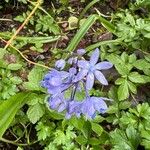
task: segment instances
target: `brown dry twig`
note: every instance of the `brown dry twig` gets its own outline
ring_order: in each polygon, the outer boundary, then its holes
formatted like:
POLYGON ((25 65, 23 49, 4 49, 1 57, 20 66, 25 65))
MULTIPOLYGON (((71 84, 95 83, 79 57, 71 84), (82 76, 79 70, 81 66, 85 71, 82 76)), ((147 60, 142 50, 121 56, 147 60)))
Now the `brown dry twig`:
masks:
POLYGON ((32 16, 35 12, 36 10, 42 2, 42 0, 37 0, 37 3, 34 8, 25 20, 21 25, 16 31, 14 34, 7 43, 4 48, 5 49, 10 45, 15 38, 16 36, 28 22, 32 16))
MULTIPOLYGON (((19 50, 15 47, 13 45, 9 44, 8 46, 12 48, 18 52, 21 56, 21 57, 27 61, 28 63, 41 67, 51 70, 51 68, 42 64, 36 63, 26 58, 22 53, 23 52, 19 52, 21 51, 19 50)), ((3 42, 7 43, 7 41, 6 41, 2 38, 0 36, 0 38, 3 42)))

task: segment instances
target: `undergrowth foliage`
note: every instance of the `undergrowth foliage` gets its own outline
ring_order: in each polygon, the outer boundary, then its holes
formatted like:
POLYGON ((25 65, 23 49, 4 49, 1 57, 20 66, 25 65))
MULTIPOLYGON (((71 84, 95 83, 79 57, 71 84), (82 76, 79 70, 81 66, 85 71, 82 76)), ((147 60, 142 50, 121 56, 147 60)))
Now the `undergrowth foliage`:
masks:
POLYGON ((94 0, 92 1, 72 1, 64 0, 47 2, 43 0, 34 1, 26 0, 5 0, 0 2, 0 39, 0 118, 0 149, 15 149, 19 150, 30 149, 57 150, 61 149, 66 150, 110 150, 137 150, 150 150, 150 96, 149 92, 150 88, 150 18, 150 4, 149 0, 130 0, 126 3, 118 0, 116 2, 94 0))

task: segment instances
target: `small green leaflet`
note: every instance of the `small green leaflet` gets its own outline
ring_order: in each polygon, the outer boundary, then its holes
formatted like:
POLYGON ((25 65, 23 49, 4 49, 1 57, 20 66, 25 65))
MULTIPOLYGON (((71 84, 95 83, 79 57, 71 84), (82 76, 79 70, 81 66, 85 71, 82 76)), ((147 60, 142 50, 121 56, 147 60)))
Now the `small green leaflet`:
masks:
POLYGON ((26 82, 24 83, 24 87, 29 90, 36 91, 43 91, 43 89, 40 85, 40 83, 43 77, 46 70, 45 68, 37 67, 38 66, 34 67, 31 71, 28 76, 28 82, 26 82))

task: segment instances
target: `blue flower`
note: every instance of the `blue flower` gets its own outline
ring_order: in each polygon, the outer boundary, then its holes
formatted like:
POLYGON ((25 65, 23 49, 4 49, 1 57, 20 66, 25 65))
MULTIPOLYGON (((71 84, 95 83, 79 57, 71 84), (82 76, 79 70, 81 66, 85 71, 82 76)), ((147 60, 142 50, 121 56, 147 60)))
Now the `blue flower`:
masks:
POLYGON ((58 95, 52 96, 49 98, 49 105, 51 109, 56 110, 57 110, 60 105, 64 100, 64 98, 62 94, 58 95))
POLYGON ((65 60, 61 59, 57 61, 56 60, 55 67, 60 69, 60 70, 64 69, 66 63, 65 60))
POLYGON ((66 115, 66 117, 65 115, 66 119, 70 119, 73 115, 77 116, 79 119, 81 112, 81 110, 80 110, 82 103, 80 102, 78 102, 74 100, 72 102, 71 100, 68 104, 66 115))
POLYGON ((94 82, 94 78, 96 78, 100 83, 104 85, 108 85, 108 83, 105 77, 100 70, 106 70, 112 67, 113 66, 112 63, 108 62, 109 61, 105 61, 98 63, 97 64, 99 57, 99 49, 97 48, 92 54, 90 58, 90 61, 83 60, 79 60, 78 62, 78 66, 80 69, 79 73, 78 73, 76 78, 75 81, 77 81, 83 79, 86 75, 86 87, 88 90, 92 89, 94 82))
POLYGON ((61 112, 67 109, 68 107, 69 100, 66 100, 64 97, 63 93, 62 93, 58 95, 53 96, 55 95, 52 95, 49 99, 49 105, 51 109, 56 110, 59 112, 61 112))
POLYGON ((47 74, 45 76, 42 82, 41 83, 42 86, 48 89, 48 93, 51 94, 56 94, 54 95, 61 93, 61 92, 69 87, 69 84, 67 84, 67 79, 69 75, 69 73, 64 71, 58 71, 54 69, 47 74))
POLYGON ((107 108, 107 106, 105 102, 104 103, 105 98, 99 97, 88 97, 87 99, 83 101, 81 108, 81 113, 87 117, 85 118, 92 119, 95 117, 96 113, 96 112, 101 113, 102 113, 102 114, 106 112, 107 108))
POLYGON ((88 93, 88 89, 89 91, 93 86, 95 77, 101 84, 107 85, 108 83, 104 76, 101 72, 100 70, 105 70, 111 68, 113 65, 109 62, 105 61, 98 63, 97 64, 99 57, 99 49, 96 49, 92 54, 89 61, 83 60, 80 59, 82 58, 78 55, 82 55, 85 53, 85 49, 79 49, 74 57, 70 58, 70 60, 71 68, 68 69, 68 71, 62 71, 62 70, 65 66, 65 61, 61 59, 56 62, 55 67, 60 69, 59 71, 55 69, 52 70, 46 74, 42 82, 41 81, 41 85, 47 89, 50 96, 49 101, 49 105, 50 109, 56 110, 58 112, 64 112, 67 114, 65 115, 66 119, 70 119, 73 115, 79 118, 82 115, 86 116, 87 119, 93 119, 96 115, 96 113, 105 113, 107 109, 107 106, 105 102, 106 98, 100 97, 90 97, 88 93), (82 90, 86 90, 84 91, 87 98, 83 98, 83 101, 76 101, 75 96, 77 91, 78 92, 82 92, 82 90), (70 96, 66 98, 67 92, 68 91, 70 92, 70 96), (86 80, 82 80, 86 78, 86 80))

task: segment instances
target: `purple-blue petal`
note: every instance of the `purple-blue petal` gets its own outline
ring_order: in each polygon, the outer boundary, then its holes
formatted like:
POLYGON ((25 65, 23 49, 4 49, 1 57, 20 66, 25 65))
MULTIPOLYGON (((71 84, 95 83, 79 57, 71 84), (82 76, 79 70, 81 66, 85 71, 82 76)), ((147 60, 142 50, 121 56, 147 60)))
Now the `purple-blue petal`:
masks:
POLYGON ((61 59, 57 61, 56 60, 55 67, 61 69, 62 70, 65 66, 66 63, 65 60, 61 59))
POLYGON ((81 68, 85 69, 89 69, 90 65, 88 61, 84 60, 79 60, 78 63, 78 67, 81 68))
POLYGON ((81 70, 80 70, 76 76, 73 81, 76 82, 81 80, 87 75, 88 71, 87 69, 83 69, 81 70))
POLYGON ((103 74, 99 71, 95 71, 94 74, 96 78, 100 83, 104 85, 108 85, 108 82, 103 74))
POLYGON ((77 57, 72 57, 68 59, 68 63, 72 65, 72 64, 76 64, 77 62, 77 57))
POLYGON ((95 110, 96 110, 100 113, 105 113, 108 108, 107 105, 103 99, 104 98, 98 97, 92 97, 91 100, 93 101, 95 110))
POLYGON ((104 62, 101 62, 95 65, 95 69, 102 70, 106 70, 112 68, 113 64, 107 61, 102 61, 104 62))
POLYGON ((64 99, 64 102, 60 104, 60 106, 58 108, 58 112, 60 112, 64 111, 67 107, 67 101, 66 103, 64 99))
POLYGON ((78 49, 77 52, 77 54, 81 55, 81 56, 85 54, 86 52, 86 50, 84 49, 78 49))
POLYGON ((90 63, 92 66, 96 64, 98 62, 99 56, 99 49, 97 47, 94 52, 92 54, 90 58, 90 63))
POLYGON ((95 114, 95 110, 93 104, 91 103, 93 102, 89 100, 91 99, 87 99, 82 103, 81 110, 82 114, 86 116, 86 118, 92 119, 93 115, 95 114))
POLYGON ((77 69, 73 67, 69 69, 69 72, 71 75, 75 75, 77 73, 77 69))
POLYGON ((91 90, 94 84, 94 74, 91 72, 89 72, 86 79, 86 88, 87 90, 91 90))
POLYGON ((49 100, 49 104, 51 109, 57 109, 57 108, 61 103, 63 99, 59 98, 61 97, 55 96, 57 97, 50 97, 49 100))

